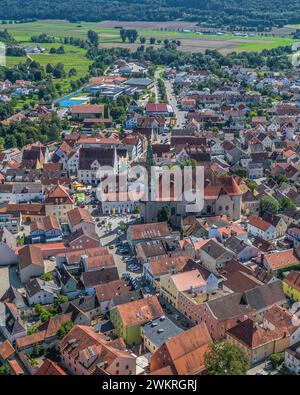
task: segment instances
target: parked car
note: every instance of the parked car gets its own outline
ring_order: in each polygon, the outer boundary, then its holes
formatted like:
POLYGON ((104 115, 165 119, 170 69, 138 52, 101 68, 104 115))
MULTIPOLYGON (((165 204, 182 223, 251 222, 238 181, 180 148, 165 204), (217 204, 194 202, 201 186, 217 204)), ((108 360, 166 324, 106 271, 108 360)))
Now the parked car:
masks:
POLYGON ((114 249, 114 246, 113 245, 109 245, 109 249, 114 249))

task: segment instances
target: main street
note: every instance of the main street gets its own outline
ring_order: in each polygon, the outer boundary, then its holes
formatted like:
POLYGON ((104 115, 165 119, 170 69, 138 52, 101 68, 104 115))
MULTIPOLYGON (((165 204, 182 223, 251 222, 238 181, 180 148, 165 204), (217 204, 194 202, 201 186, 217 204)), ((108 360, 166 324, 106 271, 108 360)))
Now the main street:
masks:
POLYGON ((168 80, 164 80, 168 101, 171 106, 172 106, 176 119, 176 123, 175 128, 181 128, 185 125, 187 112, 182 110, 179 108, 177 98, 173 90, 173 85, 172 81, 168 80))

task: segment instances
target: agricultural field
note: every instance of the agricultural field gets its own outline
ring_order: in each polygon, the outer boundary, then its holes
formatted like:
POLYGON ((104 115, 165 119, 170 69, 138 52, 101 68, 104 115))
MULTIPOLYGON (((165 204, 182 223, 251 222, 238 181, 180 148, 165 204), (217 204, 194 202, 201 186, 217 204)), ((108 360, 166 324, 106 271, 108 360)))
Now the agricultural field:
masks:
POLYGON ((265 36, 258 36, 238 37, 231 34, 222 34, 215 29, 211 34, 204 34, 208 29, 196 25, 195 23, 178 21, 170 22, 128 22, 106 21, 95 23, 81 22, 83 23, 71 23, 64 21, 38 21, 29 23, 3 25, 0 29, 7 28, 17 41, 28 42, 31 36, 43 33, 57 37, 70 37, 85 38, 88 30, 93 30, 99 33, 100 37, 100 42, 104 47, 123 46, 134 50, 139 44, 139 38, 135 44, 122 43, 119 34, 119 30, 115 27, 120 27, 137 30, 140 37, 162 39, 177 40, 181 41, 181 50, 197 52, 202 52, 208 49, 216 49, 223 53, 227 53, 233 51, 260 51, 263 49, 271 49, 279 46, 292 45, 293 39, 287 35, 280 36, 280 30, 275 35, 265 36))

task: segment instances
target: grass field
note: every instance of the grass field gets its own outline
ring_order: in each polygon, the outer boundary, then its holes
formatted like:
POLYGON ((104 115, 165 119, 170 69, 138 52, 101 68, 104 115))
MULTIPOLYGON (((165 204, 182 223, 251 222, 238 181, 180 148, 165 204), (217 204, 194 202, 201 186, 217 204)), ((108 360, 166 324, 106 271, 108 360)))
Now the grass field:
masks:
POLYGON ((138 30, 139 36, 148 38, 153 37, 157 39, 175 39, 181 41, 181 49, 189 51, 202 52, 206 49, 216 49, 225 53, 232 51, 260 51, 263 49, 270 49, 285 45, 292 45, 293 39, 289 37, 271 36, 262 36, 240 37, 228 34, 221 35, 215 34, 198 34, 194 31, 202 30, 193 23, 181 22, 125 22, 107 21, 95 23, 81 22, 83 23, 71 23, 64 21, 39 21, 35 22, 0 26, 0 30, 7 28, 17 41, 25 42, 29 41, 31 36, 43 33, 57 37, 70 37, 85 38, 88 30, 92 29, 100 34, 100 42, 105 47, 109 47, 117 45, 122 45, 134 49, 139 44, 139 40, 133 45, 128 44, 124 45, 119 36, 119 30, 114 27, 122 25, 125 28, 134 28, 138 30), (186 33, 181 30, 188 28, 192 31, 186 33))

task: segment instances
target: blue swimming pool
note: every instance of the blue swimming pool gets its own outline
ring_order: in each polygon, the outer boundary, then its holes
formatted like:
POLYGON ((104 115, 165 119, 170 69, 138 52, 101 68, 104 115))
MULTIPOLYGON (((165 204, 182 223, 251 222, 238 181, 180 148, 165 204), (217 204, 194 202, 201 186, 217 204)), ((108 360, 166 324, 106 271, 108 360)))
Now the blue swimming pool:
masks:
POLYGON ((69 108, 75 105, 83 104, 86 103, 86 100, 78 100, 74 99, 70 100, 69 98, 64 98, 60 100, 59 99, 58 104, 62 107, 67 107, 69 108))
POLYGON ((88 101, 80 98, 77 99, 73 97, 82 91, 80 90, 77 91, 72 93, 58 100, 57 102, 61 107, 65 107, 69 108, 75 105, 85 104, 88 101))

